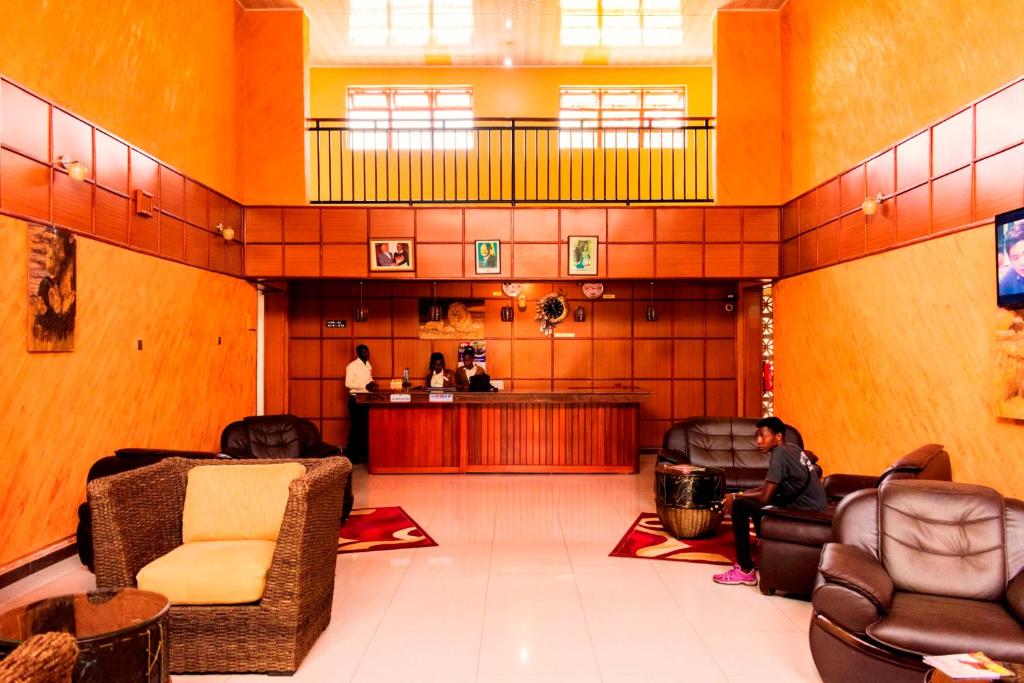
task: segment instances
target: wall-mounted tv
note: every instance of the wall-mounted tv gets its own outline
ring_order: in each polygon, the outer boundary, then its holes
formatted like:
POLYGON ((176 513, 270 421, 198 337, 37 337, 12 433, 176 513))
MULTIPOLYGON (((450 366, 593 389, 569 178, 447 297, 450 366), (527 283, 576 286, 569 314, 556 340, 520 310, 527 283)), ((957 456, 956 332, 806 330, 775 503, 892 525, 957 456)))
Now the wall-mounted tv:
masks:
POLYGON ((1024 308, 1024 207, 1013 211, 1000 214, 995 217, 997 281, 998 305, 1004 308, 1024 308))

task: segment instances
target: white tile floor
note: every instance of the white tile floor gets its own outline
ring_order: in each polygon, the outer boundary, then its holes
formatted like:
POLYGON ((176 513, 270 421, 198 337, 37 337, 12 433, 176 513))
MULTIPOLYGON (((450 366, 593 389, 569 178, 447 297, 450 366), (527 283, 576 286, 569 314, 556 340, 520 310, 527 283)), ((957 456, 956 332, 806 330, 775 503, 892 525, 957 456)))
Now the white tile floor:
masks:
MULTIPOLYGON (((291 681, 438 681, 490 683, 616 683, 658 681, 754 683, 818 681, 806 640, 811 605, 803 601, 761 595, 756 588, 719 586, 710 581, 718 566, 607 557, 611 550, 640 512, 653 511, 653 459, 644 457, 640 475, 465 475, 371 476, 356 468, 356 507, 400 505, 439 543, 439 547, 345 555, 338 558, 333 619, 291 681)), ((75 560, 67 560, 0 591, 0 611, 23 601, 93 587, 93 576, 75 560)), ((276 676, 173 676, 174 682, 235 683, 288 680, 276 676)))

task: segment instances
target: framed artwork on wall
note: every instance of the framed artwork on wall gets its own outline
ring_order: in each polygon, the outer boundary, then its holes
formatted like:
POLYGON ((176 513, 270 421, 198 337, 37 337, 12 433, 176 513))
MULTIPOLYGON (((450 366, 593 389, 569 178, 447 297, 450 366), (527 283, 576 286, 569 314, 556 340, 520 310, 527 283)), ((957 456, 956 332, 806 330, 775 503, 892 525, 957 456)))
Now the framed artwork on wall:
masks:
POLYGON ((370 239, 369 244, 369 268, 371 272, 415 271, 414 258, 414 243, 412 239, 370 239))
POLYGON ((475 274, 500 274, 501 270, 501 256, 500 251, 501 243, 497 240, 477 240, 475 243, 475 274))
POLYGON ((73 352, 76 314, 76 241, 73 233, 58 228, 39 225, 28 225, 28 348, 29 352, 73 352))
POLYGON ((569 236, 567 261, 568 265, 568 275, 572 276, 583 275, 598 275, 598 238, 594 236, 569 236))

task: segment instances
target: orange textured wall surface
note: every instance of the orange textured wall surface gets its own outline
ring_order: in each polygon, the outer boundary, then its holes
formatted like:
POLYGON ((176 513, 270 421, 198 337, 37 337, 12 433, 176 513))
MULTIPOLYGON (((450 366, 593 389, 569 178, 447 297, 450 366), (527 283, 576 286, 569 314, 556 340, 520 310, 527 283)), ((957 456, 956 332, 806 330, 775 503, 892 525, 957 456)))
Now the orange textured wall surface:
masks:
POLYGON ((302 204, 306 201, 305 178, 306 54, 304 13, 298 9, 291 11, 241 12, 238 27, 238 43, 240 72, 238 80, 239 170, 241 178, 241 202, 251 204, 280 203, 302 204))
POLYGON ((1019 424, 994 417, 994 326, 996 321, 993 228, 989 225, 784 280, 775 286, 776 410, 784 419, 799 426, 808 444, 821 456, 827 472, 879 473, 897 456, 927 442, 943 443, 951 455, 955 480, 990 485, 1011 496, 1024 497, 1024 466, 1019 455, 1024 449, 1024 432, 1019 424))
POLYGON ((1024 57, 1018 37, 1024 33, 1024 3, 1001 0, 908 0, 896 3, 886 0, 830 1, 790 0, 782 10, 783 75, 790 95, 785 121, 784 147, 789 150, 789 172, 784 176, 783 199, 791 198, 1024 73, 1024 57))
POLYGON ((220 431, 228 422, 255 411, 255 333, 247 328, 256 320, 256 293, 251 285, 238 279, 147 256, 87 238, 78 237, 77 315, 75 349, 72 353, 27 353, 26 223, 0 215, 0 387, 0 415, 4 415, 4 428, 0 432, 0 515, 6 521, 0 528, 0 564, 9 562, 74 533, 77 507, 85 499, 86 474, 93 462, 119 448, 129 446, 216 450, 220 431), (144 350, 135 348, 141 338, 144 350))
POLYGON ((236 150, 238 133, 235 104, 236 57, 234 35, 236 18, 244 12, 231 1, 189 0, 167 3, 154 2, 63 0, 59 2, 5 3, 0 24, 0 70, 3 74, 115 134, 209 186, 236 199, 239 193, 236 150))
POLYGON ((717 118, 717 204, 778 204, 784 199, 781 194, 782 168, 782 79, 780 20, 778 12, 721 11, 716 15, 715 90, 715 111, 717 118))

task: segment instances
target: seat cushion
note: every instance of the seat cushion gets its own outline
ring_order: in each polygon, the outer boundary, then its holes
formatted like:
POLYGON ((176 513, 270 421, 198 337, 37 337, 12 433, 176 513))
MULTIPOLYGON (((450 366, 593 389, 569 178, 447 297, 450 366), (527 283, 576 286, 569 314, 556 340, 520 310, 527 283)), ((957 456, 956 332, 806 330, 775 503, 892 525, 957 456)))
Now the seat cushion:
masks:
POLYGON ((141 589, 163 594, 173 604, 234 604, 249 603, 261 600, 276 544, 265 540, 236 540, 186 543, 144 566, 137 574, 137 585, 141 589))
POLYGON ((299 463, 275 463, 268 464, 205 466, 194 467, 189 472, 183 514, 182 538, 184 543, 203 541, 251 540, 276 541, 288 500, 290 482, 305 475, 305 467, 299 463))
POLYGON ((831 524, 834 511, 834 505, 824 512, 793 510, 785 508, 774 508, 766 512, 761 524, 761 538, 769 539, 807 546, 820 547, 831 540, 831 524))
POLYGON ((993 659, 1011 661, 1024 661, 1024 629, 1001 603, 903 592, 896 592, 888 615, 867 628, 868 635, 887 646, 922 655, 939 655, 960 652, 982 651, 993 659))

